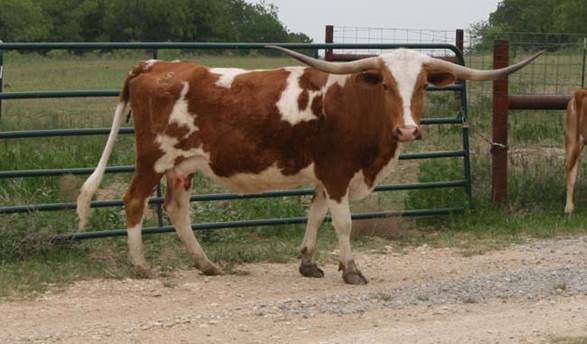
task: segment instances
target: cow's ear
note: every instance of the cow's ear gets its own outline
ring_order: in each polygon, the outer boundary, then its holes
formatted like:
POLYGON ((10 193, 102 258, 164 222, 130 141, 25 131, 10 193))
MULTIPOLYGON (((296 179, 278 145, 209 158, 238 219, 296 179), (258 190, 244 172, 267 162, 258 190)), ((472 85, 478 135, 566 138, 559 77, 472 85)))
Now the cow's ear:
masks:
POLYGON ((456 80, 456 76, 453 74, 449 72, 429 72, 427 79, 428 83, 432 84, 438 87, 445 87, 451 84, 456 80))
POLYGON ((381 84, 383 80, 383 76, 381 72, 377 70, 369 70, 367 71, 362 72, 358 75, 358 79, 362 82, 367 83, 365 84, 376 85, 381 84))

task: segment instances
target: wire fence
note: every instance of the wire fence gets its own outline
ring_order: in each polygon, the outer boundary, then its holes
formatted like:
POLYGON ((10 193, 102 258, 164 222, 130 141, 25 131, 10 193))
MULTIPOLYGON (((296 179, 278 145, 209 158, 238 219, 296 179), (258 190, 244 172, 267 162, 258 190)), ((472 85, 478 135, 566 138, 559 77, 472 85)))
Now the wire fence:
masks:
MULTIPOLYGON (((577 34, 504 32, 483 40, 475 31, 465 30, 463 36, 463 43, 466 65, 475 68, 489 68, 493 67, 492 42, 498 39, 509 41, 511 61, 518 61, 539 50, 548 50, 546 54, 526 68, 510 77, 510 94, 570 95, 576 88, 585 86, 585 63, 587 33, 577 34)), ((333 43, 443 43, 454 44, 457 39, 456 30, 440 30, 339 26, 334 26, 333 33, 333 43)), ((470 95, 473 100, 480 95, 491 95, 491 83, 471 83, 470 95)), ((347 50, 342 53, 371 54, 379 54, 382 50, 347 50)), ((433 56, 450 56, 451 51, 422 51, 433 56)))

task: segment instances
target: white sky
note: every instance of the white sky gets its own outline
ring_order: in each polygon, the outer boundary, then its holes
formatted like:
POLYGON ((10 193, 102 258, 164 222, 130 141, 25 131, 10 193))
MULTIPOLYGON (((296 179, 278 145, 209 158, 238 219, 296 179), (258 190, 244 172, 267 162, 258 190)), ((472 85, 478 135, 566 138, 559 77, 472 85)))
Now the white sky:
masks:
MULTIPOLYGON (((490 13, 496 10, 499 0, 265 0, 266 3, 272 3, 278 6, 280 19, 291 32, 303 32, 312 38, 317 43, 324 42, 324 25, 329 24, 337 26, 353 26, 387 28, 446 30, 467 29, 469 25, 481 20, 487 20, 490 13)), ((262 0, 246 0, 251 3, 257 3, 262 0)))

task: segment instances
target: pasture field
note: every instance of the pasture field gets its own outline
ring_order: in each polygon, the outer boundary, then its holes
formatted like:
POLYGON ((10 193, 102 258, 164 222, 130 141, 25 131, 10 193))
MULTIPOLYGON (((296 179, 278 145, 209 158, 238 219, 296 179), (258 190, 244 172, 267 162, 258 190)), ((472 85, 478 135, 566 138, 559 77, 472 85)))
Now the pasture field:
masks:
MULTIPOLYGON (((470 87, 469 117, 474 200, 472 206, 464 215, 362 222, 356 224, 354 248, 376 248, 390 245, 418 245, 424 243, 436 246, 456 247, 468 256, 534 237, 547 238, 587 232, 587 185, 582 175, 586 164, 581 165, 576 188, 576 214, 569 218, 563 215, 564 193, 563 111, 513 112, 510 121, 510 200, 504 207, 494 207, 489 203, 491 188, 490 161, 491 99, 485 92, 476 92, 477 87, 491 87, 489 82, 470 87)), ((0 215, 0 296, 20 295, 76 280, 96 277, 123 278, 133 275, 126 261, 126 238, 101 239, 55 247, 46 242, 51 235, 72 232, 78 226, 74 210, 10 215, 0 215)), ((74 55, 57 51, 45 55, 5 53, 5 92, 40 90, 117 89, 128 71, 138 60, 151 58, 148 53, 136 51, 74 55)), ((116 99, 112 98, 72 98, 68 99, 23 100, 4 101, 0 127, 1 131, 93 127, 110 127, 116 99)), ((198 236, 212 260, 221 262, 230 273, 237 264, 249 262, 282 262, 294 260, 303 235, 303 225, 198 232, 198 236)), ((105 135, 57 138, 13 139, 0 141, 0 170, 19 170, 39 168, 95 167, 105 143, 105 135)), ((193 222, 207 222, 304 215, 310 197, 193 203, 193 222)), ((0 206, 73 201, 86 176, 0 179, 0 206)), ((435 190, 379 193, 353 205, 353 211, 410 209, 458 206, 467 200, 461 188, 435 190)), ((459 158, 445 158, 422 161, 402 161, 387 182, 439 181, 462 178, 462 164, 459 158)), ((251 68, 272 68, 296 63, 289 58, 243 55, 193 55, 171 51, 160 51, 159 57, 165 59, 183 58, 209 65, 251 68)), ((145 236, 148 259, 164 273, 177 268, 187 268, 190 262, 174 234, 145 236)), ((424 141, 402 145, 402 152, 461 149, 461 128, 453 125, 426 126, 424 141)), ((122 208, 93 209, 88 229, 125 228, 122 208)), ((442 92, 428 95, 426 117, 454 115, 458 109, 454 94, 442 92)), ((100 199, 120 199, 130 178, 129 174, 106 175, 96 196, 100 199)), ((108 165, 128 165, 134 162, 133 136, 121 135, 108 165)), ((319 253, 336 248, 336 239, 330 224, 325 224, 318 238, 318 260, 325 262, 329 256, 319 253)), ((195 181, 194 193, 219 192, 221 188, 198 176, 195 181)), ((156 218, 148 213, 145 225, 155 224, 156 218)))

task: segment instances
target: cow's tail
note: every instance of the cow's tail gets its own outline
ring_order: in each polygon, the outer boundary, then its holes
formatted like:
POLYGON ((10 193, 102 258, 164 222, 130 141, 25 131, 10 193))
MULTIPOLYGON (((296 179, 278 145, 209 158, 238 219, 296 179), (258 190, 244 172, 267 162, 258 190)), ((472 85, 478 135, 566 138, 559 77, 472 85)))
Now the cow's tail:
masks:
POLYGON ((116 109, 115 109, 113 122, 109 136, 106 144, 98 164, 94 171, 85 182, 81 188, 80 193, 77 199, 77 212, 79 219, 79 229, 81 230, 85 227, 90 210, 90 203, 93 196, 97 190, 102 179, 115 142, 124 119, 124 112, 128 102, 129 96, 129 82, 132 76, 128 76, 124 82, 116 109))

